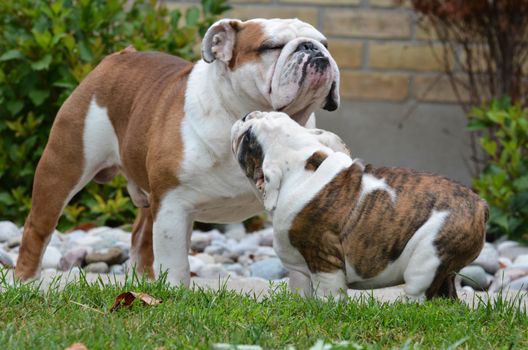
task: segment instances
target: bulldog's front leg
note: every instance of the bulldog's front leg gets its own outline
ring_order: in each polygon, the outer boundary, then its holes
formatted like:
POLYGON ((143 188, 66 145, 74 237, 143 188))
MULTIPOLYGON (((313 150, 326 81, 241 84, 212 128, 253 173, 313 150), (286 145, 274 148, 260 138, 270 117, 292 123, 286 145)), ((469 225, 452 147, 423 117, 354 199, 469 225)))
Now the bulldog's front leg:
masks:
POLYGON ((182 285, 188 287, 190 283, 190 272, 188 255, 193 219, 190 209, 184 205, 181 200, 173 191, 164 196, 158 207, 154 221, 153 232, 154 269, 157 278, 163 272, 167 272, 167 279, 168 283, 174 286, 182 285))
POLYGON ((294 270, 289 270, 289 287, 292 293, 297 293, 303 297, 311 297, 313 294, 313 290, 310 275, 300 271, 294 270))
POLYGON ((311 274, 311 279, 315 294, 318 297, 326 298, 331 297, 341 299, 346 296, 347 287, 345 273, 341 270, 337 270, 332 272, 315 272, 311 274))

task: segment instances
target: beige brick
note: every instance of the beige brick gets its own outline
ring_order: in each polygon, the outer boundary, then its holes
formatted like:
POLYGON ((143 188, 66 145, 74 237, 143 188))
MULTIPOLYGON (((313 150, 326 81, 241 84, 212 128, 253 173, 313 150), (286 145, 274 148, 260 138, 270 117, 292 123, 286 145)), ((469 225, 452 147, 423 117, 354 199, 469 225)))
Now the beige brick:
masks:
POLYGON ((312 4, 333 5, 340 5, 344 4, 349 5, 357 5, 361 3, 361 0, 281 0, 278 2, 285 3, 307 4, 312 4))
POLYGON ((438 37, 434 28, 431 22, 426 18, 423 18, 416 21, 416 39, 421 40, 438 40, 438 37))
POLYGON ((341 72, 341 83, 340 92, 342 97, 346 98, 366 100, 404 101, 408 96, 409 76, 402 74, 388 74, 348 71, 345 70, 341 72))
MULTIPOLYGON (((486 72, 488 69, 488 64, 487 59, 489 56, 489 51, 487 47, 478 46, 473 46, 471 50, 471 54, 473 55, 471 70, 471 71, 476 72, 486 72)), ((460 65, 463 70, 468 71, 470 66, 467 63, 467 52, 461 49, 459 59, 460 65)), ((492 63, 492 69, 495 70, 496 68, 495 64, 492 63)))
POLYGON ((404 1, 396 0, 369 0, 369 4, 372 6, 377 7, 401 7, 399 6, 407 7, 411 7, 410 2, 409 0, 402 0, 404 1))
MULTIPOLYGON (((442 45, 414 44, 392 43, 370 43, 369 62, 369 67, 373 68, 388 69, 402 69, 420 71, 443 71, 445 67, 444 52, 442 45)), ((447 60, 448 67, 452 67, 453 59, 452 55, 448 55, 447 60)))
MULTIPOLYGON (((458 102, 458 99, 447 76, 443 74, 442 75, 432 76, 415 76, 413 84, 413 95, 416 100, 430 102, 449 102, 453 103, 458 102)), ((461 86, 459 86, 458 90, 460 94, 462 101, 469 101, 469 93, 461 86)), ((460 79, 464 79, 462 76, 460 79)))
POLYGON ((355 42, 351 42, 346 40, 331 39, 329 42, 329 50, 332 55, 340 68, 358 68, 362 66, 363 48, 364 47, 363 43, 355 42))
POLYGON ((191 7, 194 7, 192 6, 199 8, 199 4, 186 3, 170 2, 169 2, 165 4, 169 10, 179 9, 183 14, 191 7))
POLYGON ((269 3, 272 1, 270 0, 230 0, 229 2, 233 4, 242 3, 240 4, 247 3, 269 3))
POLYGON ((409 38, 411 34, 411 24, 409 15, 401 12, 392 12, 373 10, 343 9, 327 9, 324 14, 323 18, 323 32, 327 35, 342 35, 354 37, 387 38, 409 38))
POLYGON ((238 18, 245 20, 258 17, 259 18, 298 18, 313 25, 317 25, 317 11, 315 8, 303 7, 276 7, 254 6, 234 6, 234 8, 228 12, 226 16, 233 18, 238 18))

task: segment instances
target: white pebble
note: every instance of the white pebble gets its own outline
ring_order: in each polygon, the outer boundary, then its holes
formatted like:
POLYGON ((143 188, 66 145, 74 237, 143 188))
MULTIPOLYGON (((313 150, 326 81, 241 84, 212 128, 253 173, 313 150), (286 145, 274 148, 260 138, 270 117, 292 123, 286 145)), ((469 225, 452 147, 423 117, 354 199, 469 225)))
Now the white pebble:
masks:
POLYGON ((255 255, 260 256, 268 257, 272 257, 276 256, 276 252, 275 251, 272 247, 264 246, 259 246, 255 252, 255 255))
POLYGON ((502 251, 508 248, 519 246, 519 242, 508 240, 506 240, 497 245, 497 251, 498 249, 499 253, 502 253, 502 251))
POLYGON ((486 272, 493 274, 499 269, 499 265, 498 261, 499 255, 497 251, 494 246, 490 243, 485 243, 484 247, 479 255, 471 264, 476 265, 483 267, 486 272))
POLYGON ((215 258, 209 254, 199 253, 200 254, 196 254, 194 257, 201 260, 202 261, 206 264, 214 264, 215 262, 215 258))
POLYGON ((204 253, 211 255, 220 255, 226 251, 226 247, 215 244, 208 246, 204 249, 204 253))
POLYGON ((528 254, 524 254, 516 257, 513 264, 520 265, 528 264, 528 254))
POLYGON ((205 263, 201 260, 200 259, 195 257, 196 256, 190 256, 189 255, 188 260, 189 258, 190 272, 197 274, 199 274, 200 269, 205 266, 205 263))
POLYGON ((512 259, 510 259, 506 257, 499 257, 498 259, 499 267, 501 268, 505 268, 509 267, 513 264, 511 260, 512 259))
POLYGON ((20 229, 13 223, 9 221, 0 221, 0 242, 5 242, 13 238, 21 236, 21 229, 20 229))
POLYGON ((87 246, 93 246, 103 241, 104 240, 100 237, 95 236, 91 235, 85 235, 84 237, 80 237, 76 240, 76 244, 78 245, 87 246))
POLYGON ((195 251, 200 252, 204 251, 205 248, 211 244, 212 238, 212 234, 208 233, 200 232, 196 231, 192 233, 191 238, 191 249, 195 251))
POLYGON ((239 242, 238 243, 234 242, 230 242, 233 240, 228 240, 228 247, 230 251, 239 254, 250 251, 254 251, 259 247, 260 239, 261 239, 259 235, 251 234, 252 235, 248 235, 239 242))
POLYGON ((233 239, 239 241, 243 239, 246 235, 246 231, 244 225, 241 223, 238 223, 234 224, 227 224, 225 227, 226 233, 225 231, 225 236, 229 239, 233 239))
POLYGON ((274 232, 272 227, 265 229, 258 232, 259 237, 260 235, 260 240, 259 244, 262 246, 267 246, 271 247, 273 246, 274 232))
POLYGON ((55 247, 53 246, 48 246, 43 256, 42 263, 42 269, 57 269, 61 259, 62 255, 59 250, 55 247))
POLYGON ((199 277, 208 278, 212 278, 225 277, 229 275, 228 273, 221 264, 212 264, 210 265, 206 265, 201 268, 198 274, 199 277))

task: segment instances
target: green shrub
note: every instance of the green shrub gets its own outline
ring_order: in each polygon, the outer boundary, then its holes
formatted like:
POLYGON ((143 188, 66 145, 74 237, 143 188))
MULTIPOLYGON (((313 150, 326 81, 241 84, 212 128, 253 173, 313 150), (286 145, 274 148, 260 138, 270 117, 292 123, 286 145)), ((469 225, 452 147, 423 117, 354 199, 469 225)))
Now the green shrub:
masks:
MULTIPOLYGON (((34 171, 44 148, 52 122, 60 106, 78 84, 97 64, 106 55, 133 44, 138 50, 158 50, 178 55, 188 59, 196 59, 195 48, 198 38, 217 17, 228 8, 224 0, 202 0, 201 12, 197 6, 190 7, 183 15, 179 10, 169 10, 155 1, 101 0, 21 0, 11 1, 0 1, 0 217, 22 223, 31 205, 30 197, 34 171)), ((74 199, 71 205, 66 209, 62 227, 83 222, 114 225, 133 220, 135 209, 125 193, 125 180, 117 177, 109 186, 90 185, 74 199)))
POLYGON ((469 129, 473 131, 481 131, 480 144, 488 159, 487 165, 478 178, 474 180, 473 186, 488 203, 490 207, 490 220, 488 233, 494 237, 506 234, 513 239, 528 241, 528 111, 517 105, 512 105, 507 98, 501 101, 494 101, 489 108, 474 108, 470 116, 469 129))

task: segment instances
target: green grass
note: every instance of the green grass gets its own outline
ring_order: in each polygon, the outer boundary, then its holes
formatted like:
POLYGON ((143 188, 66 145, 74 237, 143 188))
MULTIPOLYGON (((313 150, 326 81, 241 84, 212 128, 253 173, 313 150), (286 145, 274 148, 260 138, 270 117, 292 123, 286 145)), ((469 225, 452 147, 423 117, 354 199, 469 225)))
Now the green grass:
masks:
POLYGON ((222 289, 216 292, 169 287, 161 280, 151 283, 127 276, 125 284, 89 283, 83 277, 61 290, 55 285, 42 293, 35 284, 8 286, 6 272, 0 273, 0 318, 0 349, 62 349, 76 342, 82 342, 90 349, 153 349, 163 346, 167 349, 195 348, 211 349, 213 343, 258 344, 264 348, 279 349, 292 345, 299 349, 311 348, 320 338, 329 344, 347 340, 350 344, 339 349, 373 348, 422 349, 438 348, 503 349, 528 349, 528 316, 519 310, 519 305, 514 301, 499 300, 495 305, 483 302, 473 310, 461 303, 441 300, 421 304, 405 303, 382 303, 370 298, 343 302, 303 299, 287 293, 283 284, 270 297, 244 296, 222 289), (138 303, 129 309, 120 309, 113 313, 108 312, 118 294, 127 290, 145 292, 164 302, 156 306, 143 306, 138 303))

